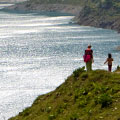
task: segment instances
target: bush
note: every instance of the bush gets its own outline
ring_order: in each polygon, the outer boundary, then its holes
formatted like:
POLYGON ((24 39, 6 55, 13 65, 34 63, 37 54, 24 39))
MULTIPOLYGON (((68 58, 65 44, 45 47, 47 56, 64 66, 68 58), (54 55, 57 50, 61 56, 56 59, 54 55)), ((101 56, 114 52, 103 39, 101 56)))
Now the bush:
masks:
POLYGON ((51 114, 50 116, 49 114, 48 120, 53 120, 57 117, 55 115, 51 114))
POLYGON ((70 120, 79 120, 79 116, 75 113, 74 113, 70 116, 70 120))
POLYGON ((59 106, 57 110, 57 114, 63 113, 64 109, 62 106, 59 106))
POLYGON ((88 104, 87 103, 86 99, 82 99, 84 100, 80 100, 78 106, 78 108, 83 107, 84 107, 88 104))
POLYGON ((97 84, 93 82, 94 92, 96 94, 100 93, 104 93, 108 91, 109 89, 109 87, 99 84, 97 84))
POLYGON ((107 107, 111 104, 112 104, 112 97, 109 95, 105 93, 104 94, 100 94, 102 95, 96 97, 95 100, 96 105, 97 104, 101 104, 101 106, 102 108, 107 107))
POLYGON ((83 73, 81 76, 82 80, 86 80, 84 79, 88 78, 88 73, 83 73))
POLYGON ((78 78, 80 74, 80 73, 85 72, 85 67, 81 67, 83 68, 76 69, 73 73, 74 78, 78 78))

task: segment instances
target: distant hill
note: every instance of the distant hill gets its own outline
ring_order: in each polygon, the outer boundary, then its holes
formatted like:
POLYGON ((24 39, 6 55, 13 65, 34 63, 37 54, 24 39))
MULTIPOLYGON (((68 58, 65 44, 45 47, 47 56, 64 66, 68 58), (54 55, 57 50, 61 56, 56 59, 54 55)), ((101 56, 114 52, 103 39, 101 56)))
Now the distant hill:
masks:
MULTIPOLYGON (((92 0, 94 1, 90 3, 92 4, 86 4, 83 9, 79 14, 79 16, 77 16, 77 20, 79 24, 84 25, 98 27, 110 29, 116 30, 116 31, 120 32, 120 1, 118 0, 97 0, 99 1, 94 0, 92 0)), ((91 1, 93 1, 91 0, 89 0, 91 1)))
POLYGON ((15 3, 27 1, 29 0, 0 0, 0 3, 15 3))
POLYGON ((86 0, 30 0, 28 1, 40 4, 73 4, 76 5, 74 4, 82 5, 86 3, 86 0))
POLYGON ((81 24, 79 25, 84 25, 98 27, 110 29, 116 30, 116 31, 120 32, 120 0, 28 0, 31 2, 29 3, 40 4, 68 4, 75 5, 83 7, 82 12, 80 9, 79 13, 80 12, 78 16, 76 17, 77 23, 81 24))
POLYGON ((75 18, 74 20, 79 24, 82 25, 98 27, 109 29, 112 29, 117 31, 120 32, 120 0, 30 0, 22 4, 18 4, 14 6, 9 7, 9 9, 22 10, 42 11, 57 11, 62 12, 71 13, 77 16, 75 18))

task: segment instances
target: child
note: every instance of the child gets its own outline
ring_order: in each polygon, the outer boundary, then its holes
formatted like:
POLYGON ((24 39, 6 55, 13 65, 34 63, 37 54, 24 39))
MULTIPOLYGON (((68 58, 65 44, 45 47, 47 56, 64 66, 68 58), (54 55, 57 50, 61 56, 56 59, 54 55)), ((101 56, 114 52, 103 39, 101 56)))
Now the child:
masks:
POLYGON ((107 60, 103 63, 106 64, 104 63, 108 63, 108 71, 111 72, 112 68, 112 63, 113 59, 111 54, 109 52, 107 60))

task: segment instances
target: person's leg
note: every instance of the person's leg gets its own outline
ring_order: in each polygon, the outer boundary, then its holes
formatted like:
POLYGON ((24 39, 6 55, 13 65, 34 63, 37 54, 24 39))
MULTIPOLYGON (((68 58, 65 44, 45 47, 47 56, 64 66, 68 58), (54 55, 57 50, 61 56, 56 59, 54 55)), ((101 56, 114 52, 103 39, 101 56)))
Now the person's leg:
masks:
POLYGON ((92 61, 90 61, 86 63, 86 67, 87 71, 91 71, 92 69, 92 61))
POLYGON ((112 65, 108 65, 108 70, 110 73, 112 69, 112 65))
POLYGON ((90 71, 92 71, 92 59, 90 62, 90 71))
POLYGON ((87 72, 89 68, 89 63, 87 61, 86 63, 86 68, 87 72))

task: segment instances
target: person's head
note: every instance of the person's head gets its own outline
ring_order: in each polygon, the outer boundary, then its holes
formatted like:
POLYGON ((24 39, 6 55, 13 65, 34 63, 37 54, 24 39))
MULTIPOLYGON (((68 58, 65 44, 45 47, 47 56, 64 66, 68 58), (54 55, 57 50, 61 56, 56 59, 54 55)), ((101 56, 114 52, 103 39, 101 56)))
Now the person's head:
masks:
POLYGON ((91 45, 88 45, 89 50, 91 47, 91 45))
POLYGON ((112 56, 109 52, 108 57, 108 58, 112 58, 112 56))

